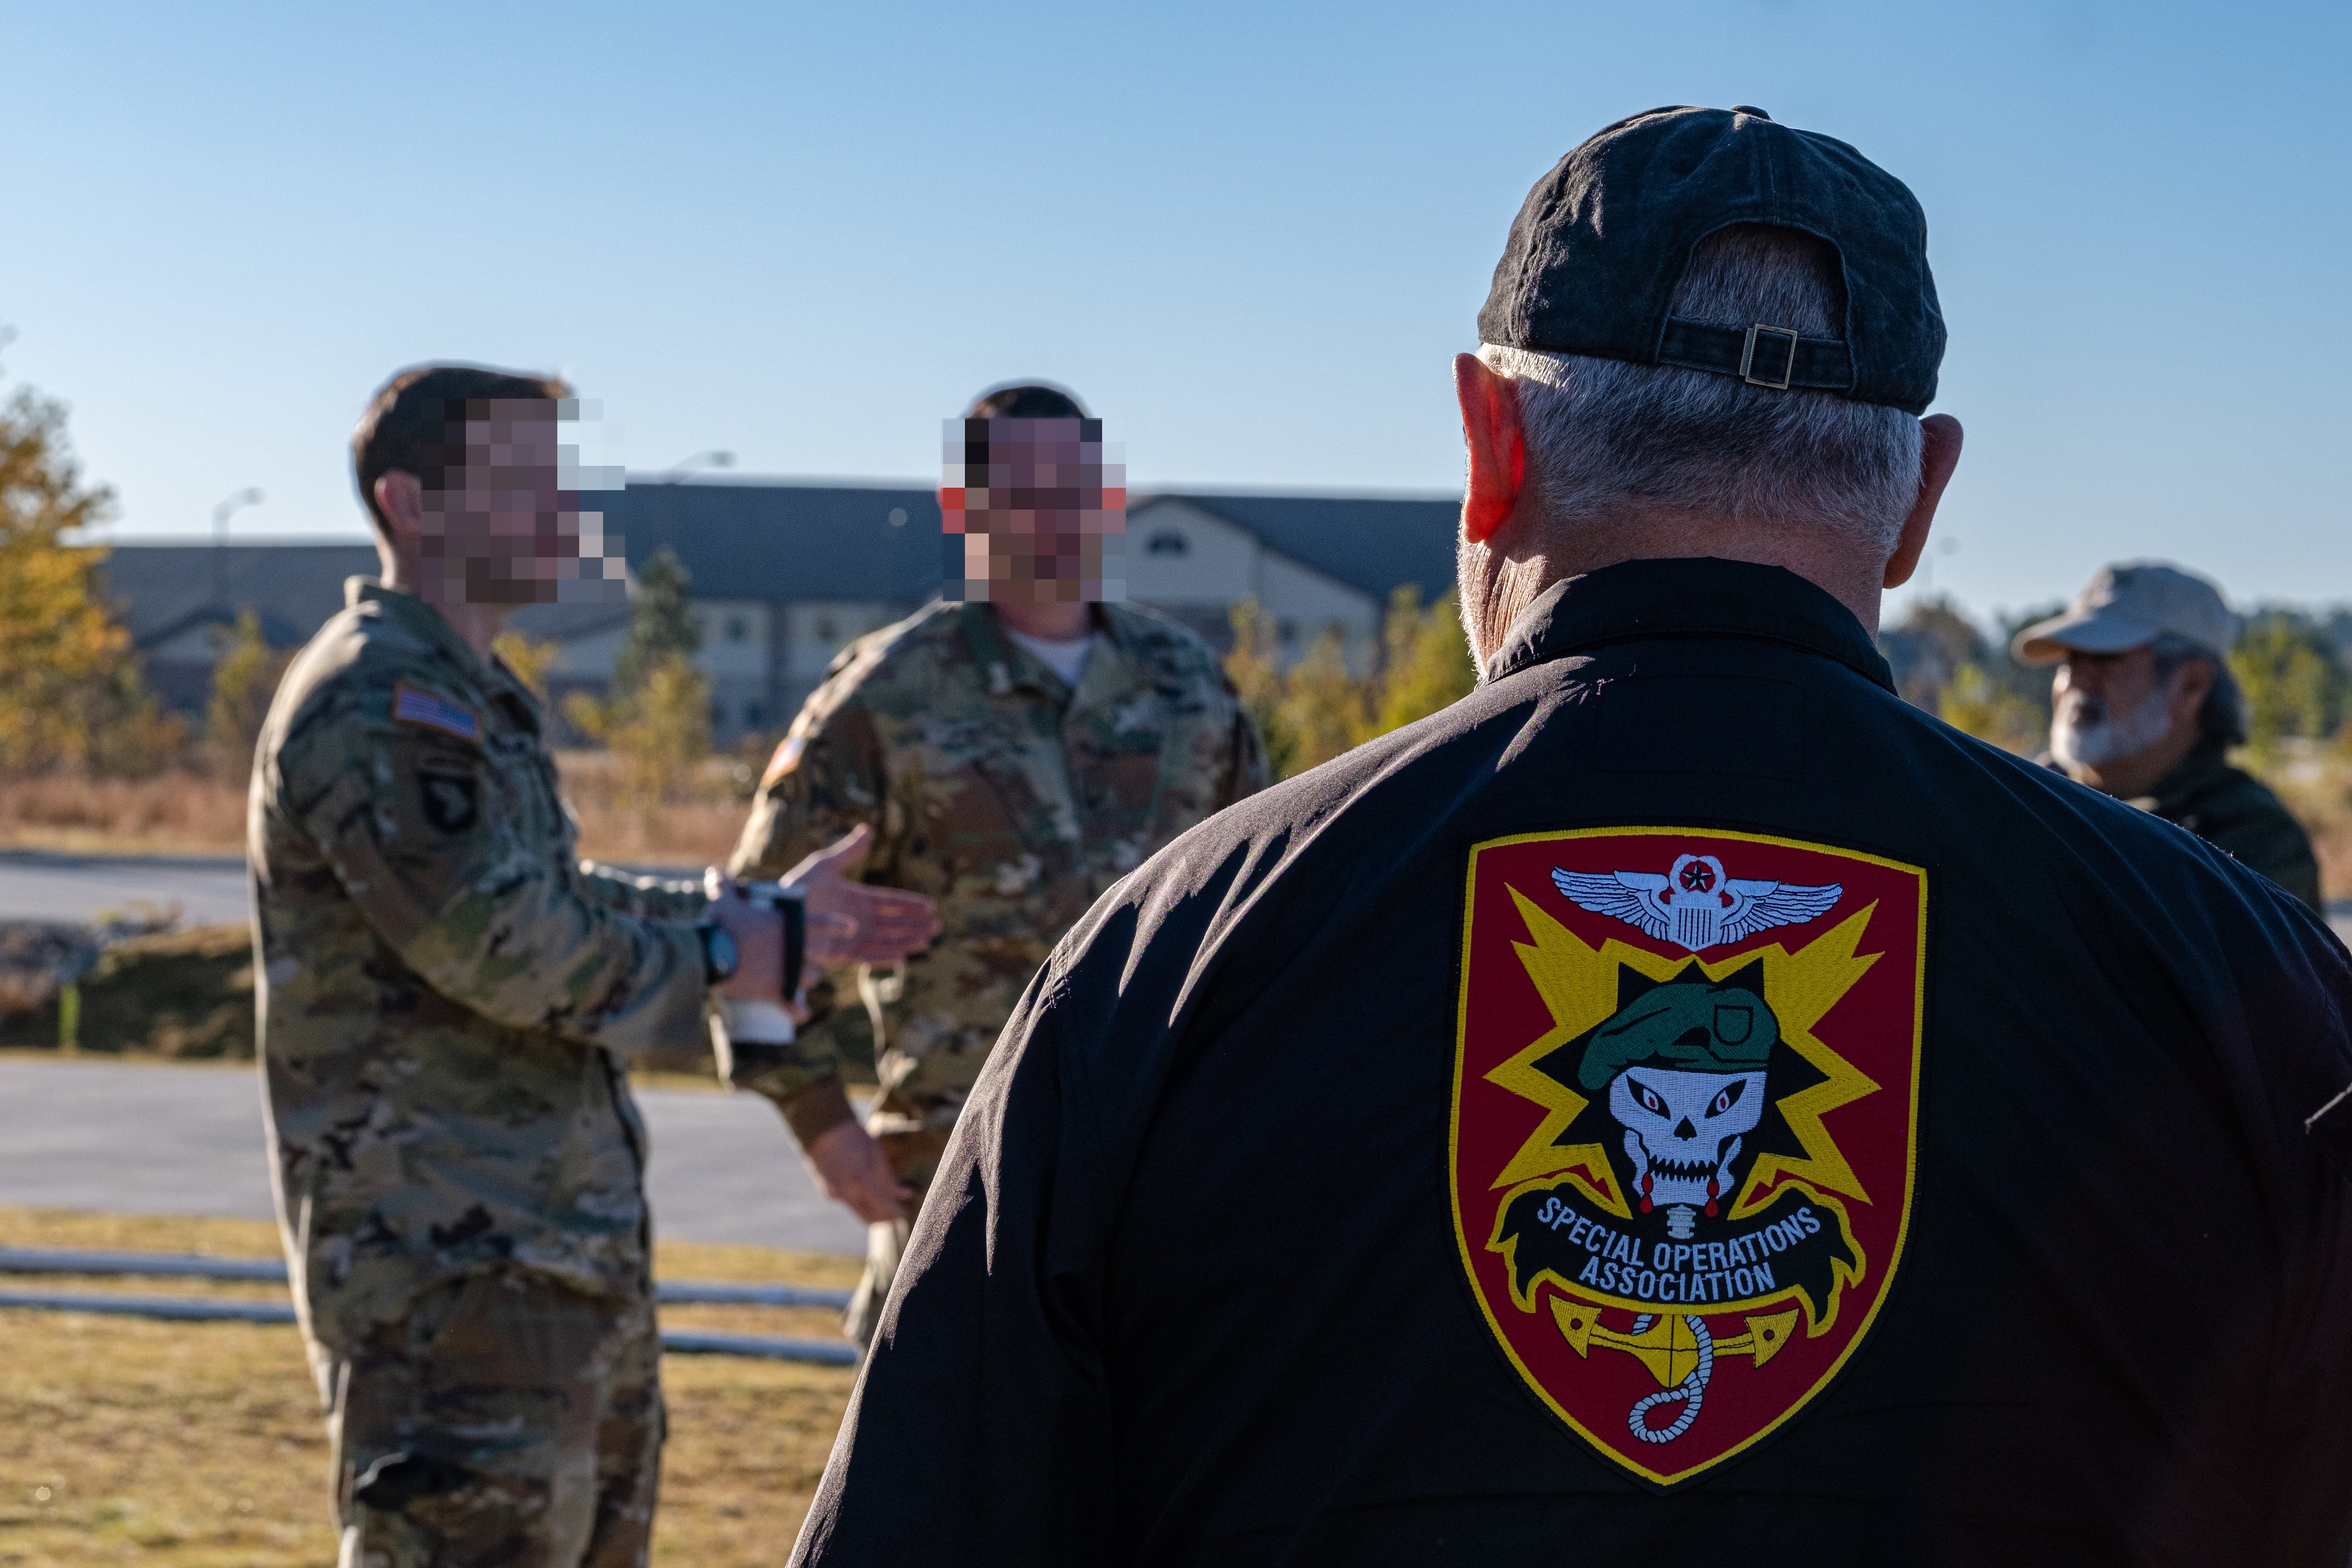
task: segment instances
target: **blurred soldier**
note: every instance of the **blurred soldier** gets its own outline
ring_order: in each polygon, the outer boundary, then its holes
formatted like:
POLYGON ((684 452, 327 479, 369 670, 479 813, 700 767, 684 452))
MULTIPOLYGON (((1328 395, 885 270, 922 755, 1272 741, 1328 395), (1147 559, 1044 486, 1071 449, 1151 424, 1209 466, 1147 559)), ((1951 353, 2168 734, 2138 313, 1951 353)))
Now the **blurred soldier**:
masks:
MULTIPOLYGON (((377 395, 354 433, 356 478, 377 530, 383 581, 351 580, 348 604, 298 657, 277 694, 258 747, 250 810, 263 1064, 278 1204, 302 1326, 329 1415, 346 1568, 435 1564, 627 1565, 646 1561, 663 1426, 643 1174, 645 1138, 625 1077, 630 1057, 698 1034, 708 994, 778 1002, 783 947, 778 914, 688 883, 632 878, 579 860, 535 702, 490 647, 514 605, 609 590, 604 560, 581 561, 578 498, 558 488, 562 383, 454 366, 403 372, 377 395)), ((856 842, 803 867, 812 948, 824 957, 896 960, 931 927, 921 900, 860 889, 841 877, 856 842)))
POLYGON ((2322 905, 2318 867, 2308 835, 2269 788, 2225 761, 2226 749, 2246 740, 2243 697, 2226 662, 2236 624, 2219 590, 2206 580, 2168 564, 2137 562, 2102 568, 2063 613, 2019 632, 2012 651, 2027 666, 2056 664, 2050 760, 2070 776, 2191 831, 2270 879, 2317 910, 2322 905))
POLYGON ((1124 529, 1123 470, 1105 463, 1101 427, 1067 393, 1039 384, 992 390, 947 426, 944 528, 966 542, 961 603, 941 601, 844 649, 774 754, 731 863, 736 877, 765 877, 861 824, 877 835, 865 878, 936 898, 944 931, 935 949, 897 973, 860 973, 861 1010, 844 1007, 758 1071, 737 1076, 777 1100, 826 1191, 869 1222, 869 1267, 847 1318, 851 1337, 868 1342, 916 1207, 981 1067, 1033 973, 1095 898, 1177 835, 1268 782, 1261 743, 1213 653, 1196 635, 1150 611, 1107 601, 1105 554, 1124 529), (861 1130, 842 1091, 842 1056, 870 1027, 883 1091, 861 1130))

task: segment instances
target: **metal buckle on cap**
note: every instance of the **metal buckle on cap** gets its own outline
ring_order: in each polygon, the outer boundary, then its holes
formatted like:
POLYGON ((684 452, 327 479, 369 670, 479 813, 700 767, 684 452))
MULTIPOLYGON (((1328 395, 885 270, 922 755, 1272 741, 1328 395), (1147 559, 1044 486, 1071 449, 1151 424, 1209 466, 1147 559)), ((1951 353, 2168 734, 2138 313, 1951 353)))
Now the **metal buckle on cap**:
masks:
POLYGON ((1801 335, 1794 330, 1759 324, 1752 325, 1748 331, 1739 369, 1740 377, 1749 384, 1774 390, 1787 390, 1790 386, 1801 335), (1777 381, 1761 378, 1751 373, 1759 335, 1765 333, 1786 337, 1787 353, 1782 376, 1777 381))

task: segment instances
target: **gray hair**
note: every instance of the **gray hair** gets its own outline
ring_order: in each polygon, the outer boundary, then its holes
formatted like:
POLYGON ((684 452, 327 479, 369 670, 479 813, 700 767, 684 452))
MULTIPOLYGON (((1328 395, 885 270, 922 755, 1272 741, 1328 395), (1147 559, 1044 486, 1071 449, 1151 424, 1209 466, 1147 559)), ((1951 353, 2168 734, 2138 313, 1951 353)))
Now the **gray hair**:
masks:
MULTIPOLYGON (((1478 355, 1491 369, 1517 382, 1529 452, 1528 482, 1542 516, 1570 527, 1631 506, 1704 513, 1738 521, 1830 527, 1890 551, 1916 498, 1924 438, 1919 420, 1899 410, 1813 390, 1768 390, 1720 374, 1486 344, 1478 355)), ((1697 245, 1669 306, 1679 318, 1742 328, 1759 322, 1831 339, 1844 336, 1843 279, 1832 247, 1800 231, 1748 224, 1720 229, 1697 245)))
POLYGON ((2158 684, 2168 683, 2179 665, 2189 658, 2205 660, 2212 671, 2212 684, 2197 715, 2201 741, 2217 742, 2226 746, 2244 743, 2248 738, 2247 705, 2242 691, 2225 657, 2208 647, 2171 632, 2162 632, 2150 644, 2158 684))

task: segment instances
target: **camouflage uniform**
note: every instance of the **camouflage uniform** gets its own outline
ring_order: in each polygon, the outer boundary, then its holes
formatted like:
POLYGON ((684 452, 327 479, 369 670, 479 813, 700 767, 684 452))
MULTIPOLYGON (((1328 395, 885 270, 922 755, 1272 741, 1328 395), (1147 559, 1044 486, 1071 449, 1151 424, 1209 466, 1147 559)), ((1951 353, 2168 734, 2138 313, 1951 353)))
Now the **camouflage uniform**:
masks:
MULTIPOLYGON (((1062 935, 1105 890, 1174 837, 1268 782, 1259 740, 1212 650, 1192 633, 1150 612, 1115 604, 1098 606, 1092 647, 1076 689, 1006 635, 989 605, 938 603, 845 648, 777 751, 731 862, 736 876, 774 877, 861 822, 876 833, 863 878, 933 898, 944 930, 929 950, 896 972, 857 974, 858 1006, 840 1006, 803 1031, 795 1046, 738 1067, 736 1080, 778 1100, 803 1144, 850 1114, 839 1084, 843 1062, 871 1040, 882 1091, 867 1122, 903 1180, 924 1191, 977 1074, 1027 983, 1062 935)), ((907 1230, 905 1225, 873 1226, 869 1270, 849 1319, 853 1337, 866 1339, 907 1230)))
POLYGON ((2324 913, 2318 865, 2307 833, 2269 788, 2247 773, 2229 765, 2219 742, 2203 742, 2158 784, 2153 795, 2132 803, 2194 833, 2269 879, 2317 911, 2324 913))
POLYGON ((642 1129, 623 1071, 625 1058, 699 1031, 706 989, 696 886, 624 877, 573 859, 574 831, 541 738, 537 704, 500 663, 478 657, 438 614, 414 597, 354 578, 347 605, 298 657, 277 693, 258 749, 249 807, 260 1039, 278 1205, 301 1322, 337 1438, 348 1562, 638 1563, 643 1557, 660 1436, 642 1129), (542 1398, 530 1392, 569 1357, 583 1363, 542 1398), (451 1383, 444 1351, 476 1370, 451 1383), (383 1460, 393 1479, 360 1484, 383 1460))

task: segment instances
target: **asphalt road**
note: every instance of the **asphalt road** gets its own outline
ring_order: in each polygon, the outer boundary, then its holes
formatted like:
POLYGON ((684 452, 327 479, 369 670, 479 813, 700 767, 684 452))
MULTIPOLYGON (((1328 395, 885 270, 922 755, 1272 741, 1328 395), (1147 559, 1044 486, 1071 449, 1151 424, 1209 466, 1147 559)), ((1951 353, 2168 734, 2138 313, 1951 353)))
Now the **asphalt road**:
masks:
POLYGON ((82 855, 31 850, 0 850, 0 918, 88 921, 104 910, 126 911, 142 902, 167 909, 176 904, 184 921, 194 924, 241 922, 249 919, 250 904, 245 861, 240 858, 82 855))
MULTIPOLYGON (((252 1068, 54 1060, 0 1058, 0 1203, 140 1213, 179 1213, 268 1217, 273 1214, 264 1163, 258 1082, 252 1068)), ((863 1253, 863 1226, 817 1194, 772 1107, 752 1096, 653 1089, 638 1096, 652 1136, 648 1180, 660 1234, 685 1239, 863 1253)), ((235 858, 120 857, 0 850, 0 917, 83 921, 142 901, 178 909, 189 923, 244 922, 250 915, 245 863, 235 858)))
MULTIPOLYGON (((41 1059, 21 1056, 0 1059, 0 1205, 60 1207, 110 1212, 272 1217, 265 1160, 259 1082, 254 1068, 41 1059)), ((686 1089, 642 1089, 638 1096, 652 1142, 647 1178, 658 1235, 676 1238, 856 1254, 865 1251, 864 1226, 817 1194, 773 1108, 754 1096, 686 1089)))

